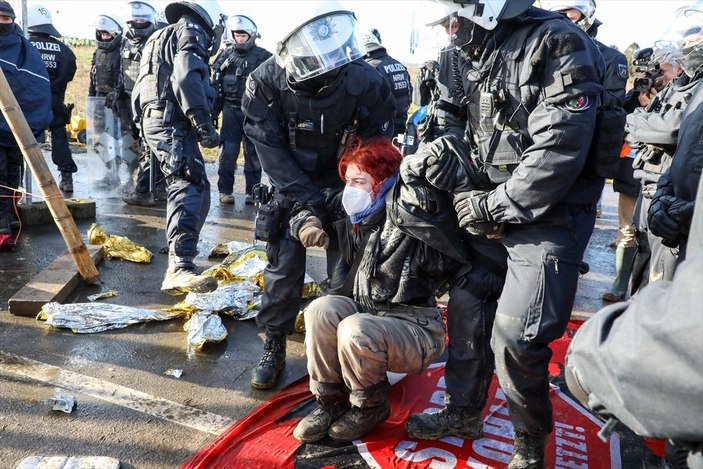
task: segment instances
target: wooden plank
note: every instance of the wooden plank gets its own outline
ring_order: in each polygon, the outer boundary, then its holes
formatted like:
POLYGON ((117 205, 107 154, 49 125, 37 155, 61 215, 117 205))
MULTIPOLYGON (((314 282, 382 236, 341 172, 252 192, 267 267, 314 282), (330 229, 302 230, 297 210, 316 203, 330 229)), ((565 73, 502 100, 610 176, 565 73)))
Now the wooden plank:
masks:
MULTIPOLYGON (((34 317, 38 314, 44 304, 51 301, 62 302, 71 294, 83 279, 77 270, 74 260, 67 250, 11 297, 9 301, 9 310, 11 314, 19 316, 34 317)), ((102 245, 88 245, 87 247, 90 257, 96 266, 102 261, 104 256, 102 245)))

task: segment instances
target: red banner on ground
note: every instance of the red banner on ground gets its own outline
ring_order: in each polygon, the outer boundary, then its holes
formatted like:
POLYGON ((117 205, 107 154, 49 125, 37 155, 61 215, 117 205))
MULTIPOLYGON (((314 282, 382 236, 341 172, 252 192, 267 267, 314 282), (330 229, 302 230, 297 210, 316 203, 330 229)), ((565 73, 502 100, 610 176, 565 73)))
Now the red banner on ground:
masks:
MULTIPOLYGON (((328 438, 314 444, 301 444, 291 436, 300 418, 314 408, 306 377, 290 385, 238 423, 184 464, 183 468, 256 468, 260 467, 331 468, 353 467, 390 468, 504 468, 510 459, 514 435, 503 393, 494 377, 484 415, 484 438, 473 441, 450 437, 435 441, 414 440, 406 436, 404 424, 410 414, 444 407, 444 363, 434 365, 419 375, 391 376, 398 380, 391 388, 391 417, 362 439, 346 444, 337 443, 328 438)), ((607 444, 600 440, 596 435, 603 424, 561 391, 559 384, 553 384, 551 391, 555 426, 547 445, 547 467, 603 469, 621 468, 619 440, 616 433, 607 444)), ((552 344, 553 356, 549 366, 553 383, 563 383, 564 355, 579 323, 570 323, 564 336, 552 344)))

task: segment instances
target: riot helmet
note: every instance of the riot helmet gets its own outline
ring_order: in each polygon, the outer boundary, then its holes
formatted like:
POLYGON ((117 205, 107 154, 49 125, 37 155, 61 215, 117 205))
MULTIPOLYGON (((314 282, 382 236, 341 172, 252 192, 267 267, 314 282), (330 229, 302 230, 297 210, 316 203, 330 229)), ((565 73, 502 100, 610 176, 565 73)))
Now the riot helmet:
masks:
POLYGON ((204 30, 211 40, 211 44, 209 50, 210 55, 214 55, 219 49, 221 43, 226 17, 221 11, 218 3, 213 0, 201 1, 197 4, 193 2, 185 1, 180 1, 168 4, 165 9, 165 15, 169 24, 175 24, 184 16, 186 16, 199 24, 204 30))
POLYGON ((459 16, 467 18, 482 28, 487 30, 491 30, 495 29, 499 22, 509 20, 517 17, 526 12, 533 4, 535 0, 469 0, 465 1, 461 0, 456 2, 462 6, 458 13, 459 16))
POLYGON ((122 20, 115 14, 100 14, 95 26, 96 32, 96 39, 99 46, 106 46, 119 39, 123 33, 122 20))
POLYGON ((303 20, 278 43, 275 58, 277 64, 286 70, 289 78, 297 82, 304 81, 328 73, 364 56, 366 51, 362 43, 354 13, 345 9, 336 1, 321 1, 317 2, 305 2, 299 9, 303 20))
POLYGON ((248 17, 244 15, 234 15, 229 17, 229 26, 232 37, 234 41, 233 46, 235 50, 245 51, 250 49, 254 46, 256 39, 260 37, 255 23, 248 17), (238 41, 239 37, 244 34, 248 35, 247 39, 243 41, 238 41))
POLYGON ((596 4, 595 0, 543 0, 542 3, 543 8, 552 11, 563 13, 575 24, 583 30, 587 32, 596 22, 595 18, 596 4))
POLYGON ((61 37, 61 35, 53 25, 53 18, 50 10, 42 4, 38 3, 33 3, 28 6, 27 19, 27 30, 32 33, 40 33, 55 37, 61 37))
POLYGON ((127 22, 127 27, 130 33, 135 37, 146 38, 150 36, 155 29, 156 19, 157 13, 153 6, 146 2, 142 1, 132 1, 127 4, 130 10, 129 19, 127 22))
POLYGON ((155 29, 161 29, 167 26, 168 25, 168 21, 166 19, 165 12, 162 10, 158 12, 157 13, 155 20, 155 29))
POLYGON ((680 47, 684 57, 684 71, 689 77, 693 77, 703 70, 703 9, 699 7, 694 8, 686 7, 682 7, 676 11, 674 18, 663 38, 655 43, 659 47, 667 43, 675 43, 680 47))

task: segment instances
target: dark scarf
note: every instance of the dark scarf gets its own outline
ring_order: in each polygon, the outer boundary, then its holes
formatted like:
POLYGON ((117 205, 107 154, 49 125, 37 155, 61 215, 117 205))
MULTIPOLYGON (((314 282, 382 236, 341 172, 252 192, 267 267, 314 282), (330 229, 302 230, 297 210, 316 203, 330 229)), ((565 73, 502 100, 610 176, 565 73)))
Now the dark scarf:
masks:
POLYGON ((361 306, 362 312, 373 314, 377 312, 375 302, 402 302, 403 298, 410 297, 402 290, 403 280, 410 275, 410 266, 416 243, 414 239, 406 235, 390 220, 386 218, 382 226, 376 227, 371 233, 363 251, 356 254, 363 256, 354 280, 353 297, 361 306))

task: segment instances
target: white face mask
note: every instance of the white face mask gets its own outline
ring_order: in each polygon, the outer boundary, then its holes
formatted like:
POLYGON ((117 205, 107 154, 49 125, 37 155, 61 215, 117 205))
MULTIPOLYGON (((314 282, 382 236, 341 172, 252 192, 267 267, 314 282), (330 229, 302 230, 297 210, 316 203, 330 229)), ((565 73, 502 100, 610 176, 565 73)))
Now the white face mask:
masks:
POLYGON ((348 215, 354 215, 359 213, 371 206, 372 202, 371 194, 362 189, 351 186, 345 186, 342 196, 342 204, 348 215))

